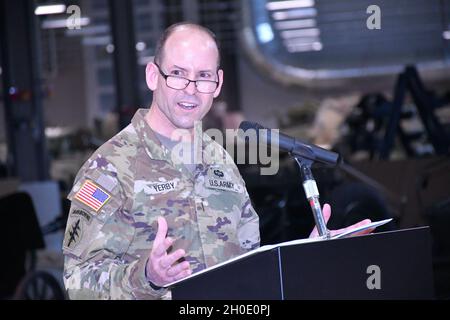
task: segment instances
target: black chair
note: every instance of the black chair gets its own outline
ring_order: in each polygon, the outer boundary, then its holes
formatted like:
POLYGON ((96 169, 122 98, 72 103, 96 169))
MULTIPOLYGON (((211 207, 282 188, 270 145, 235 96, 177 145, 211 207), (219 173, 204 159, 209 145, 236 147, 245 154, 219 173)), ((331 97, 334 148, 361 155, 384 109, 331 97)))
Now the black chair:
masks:
POLYGON ((45 244, 33 203, 32 199, 27 193, 19 192, 0 198, 0 217, 3 227, 0 231, 0 240, 3 248, 2 257, 3 262, 0 266, 0 299, 64 299, 64 293, 55 278, 50 274, 44 271, 39 271, 35 270, 35 254, 36 250, 45 248, 45 244))

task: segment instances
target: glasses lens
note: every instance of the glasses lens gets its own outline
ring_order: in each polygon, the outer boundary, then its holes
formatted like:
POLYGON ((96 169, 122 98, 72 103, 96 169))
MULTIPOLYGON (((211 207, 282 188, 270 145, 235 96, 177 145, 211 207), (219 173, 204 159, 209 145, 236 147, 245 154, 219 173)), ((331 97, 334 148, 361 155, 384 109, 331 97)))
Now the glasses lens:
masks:
MULTIPOLYGON (((169 76, 166 79, 166 83, 170 88, 180 90, 185 89, 189 83, 189 80, 181 77, 177 77, 169 76)), ((196 87, 198 92, 205 93, 213 93, 217 88, 217 83, 212 81, 198 80, 196 82, 196 87)))
POLYGON ((197 80, 196 82, 197 90, 202 93, 212 93, 215 91, 217 87, 217 83, 216 82, 208 81, 197 80))
POLYGON ((168 76, 166 80, 167 85, 172 88, 174 89, 178 89, 178 90, 186 88, 187 85, 189 81, 188 80, 183 78, 177 77, 168 76))

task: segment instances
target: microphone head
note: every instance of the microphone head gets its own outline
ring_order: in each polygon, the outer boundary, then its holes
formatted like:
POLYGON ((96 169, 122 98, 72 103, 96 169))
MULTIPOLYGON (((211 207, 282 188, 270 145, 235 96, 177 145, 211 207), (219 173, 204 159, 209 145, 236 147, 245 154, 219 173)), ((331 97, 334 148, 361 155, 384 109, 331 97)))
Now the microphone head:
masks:
POLYGON ((243 130, 245 132, 250 129, 258 130, 262 129, 266 129, 266 128, 255 122, 246 121, 242 121, 240 125, 239 124, 239 129, 243 130))
POLYGON ((266 128, 255 122, 242 121, 239 127, 239 135, 243 140, 250 139, 253 129, 256 133, 255 137, 257 143, 261 143, 270 144, 271 146, 290 153, 295 156, 300 156, 310 160, 334 165, 339 162, 339 154, 302 141, 295 138, 278 132, 274 133, 271 129, 266 128), (258 131, 263 129, 263 131, 258 131))
POLYGON ((248 138, 249 140, 252 137, 256 138, 256 143, 259 144, 260 142, 260 138, 263 138, 264 143, 267 143, 267 141, 270 141, 270 132, 268 135, 266 131, 266 133, 264 136, 263 132, 258 131, 262 129, 270 130, 255 122, 246 121, 242 121, 240 125, 239 124, 238 136, 243 140, 247 142, 249 142, 248 138))

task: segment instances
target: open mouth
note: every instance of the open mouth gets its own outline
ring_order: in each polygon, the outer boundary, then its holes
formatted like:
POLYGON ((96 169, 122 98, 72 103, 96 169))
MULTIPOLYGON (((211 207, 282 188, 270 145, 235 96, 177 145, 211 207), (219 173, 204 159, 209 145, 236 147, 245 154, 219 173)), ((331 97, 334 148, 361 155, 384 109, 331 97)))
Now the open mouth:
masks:
POLYGON ((176 104, 178 105, 178 106, 185 110, 192 110, 198 107, 198 105, 193 103, 184 102, 180 102, 176 104))

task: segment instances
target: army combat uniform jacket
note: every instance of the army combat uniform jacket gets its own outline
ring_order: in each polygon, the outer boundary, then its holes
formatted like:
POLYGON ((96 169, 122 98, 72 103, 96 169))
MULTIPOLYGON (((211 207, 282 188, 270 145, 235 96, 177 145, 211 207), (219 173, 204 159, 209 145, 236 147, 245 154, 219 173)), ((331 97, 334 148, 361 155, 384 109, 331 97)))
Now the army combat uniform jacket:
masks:
MULTIPOLYGON (((259 219, 252 206, 242 178, 234 163, 207 163, 201 159, 192 173, 183 164, 174 162, 170 151, 162 145, 144 118, 147 110, 139 109, 133 118, 131 124, 99 148, 78 172, 73 188, 68 196, 72 202, 63 245, 63 251, 65 256, 64 283, 71 299, 156 299, 167 293, 166 289, 154 290, 145 278, 145 267, 158 227, 157 218, 162 215, 168 222, 168 235, 175 240, 172 250, 183 248, 186 252, 186 260, 190 262, 191 270, 195 272, 227 260, 259 246, 259 219)), ((229 157, 222 147, 205 134, 201 133, 202 148, 198 150, 203 154, 207 148, 222 152, 229 157)))

